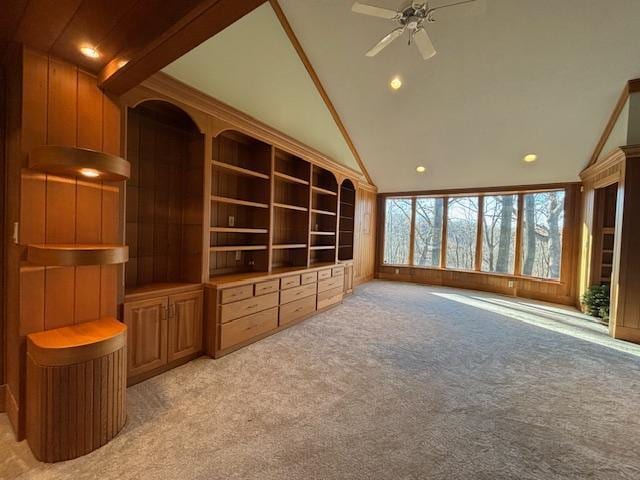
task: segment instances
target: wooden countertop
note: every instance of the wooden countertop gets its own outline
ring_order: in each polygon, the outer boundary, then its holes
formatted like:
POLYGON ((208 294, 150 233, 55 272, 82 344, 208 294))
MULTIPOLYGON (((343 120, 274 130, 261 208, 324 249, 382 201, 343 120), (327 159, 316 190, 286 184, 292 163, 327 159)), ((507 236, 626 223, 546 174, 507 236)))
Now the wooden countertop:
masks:
POLYGON ((126 343, 126 325, 111 317, 104 317, 97 320, 51 330, 33 333, 27 335, 27 351, 36 364, 43 366, 60 366, 81 363, 107 355, 123 347, 126 343))
POLYGON ((142 300, 149 298, 155 298, 159 296, 176 294, 201 289, 203 284, 197 283, 153 283, 131 288, 125 289, 125 302, 128 302, 142 300))
POLYGON ((299 266, 293 267, 277 268, 272 270, 272 272, 252 272, 219 276, 210 278, 209 282, 205 286, 212 288, 226 288, 243 285, 249 283, 266 281, 303 273, 317 271, 329 268, 338 267, 353 263, 353 261, 345 261, 336 263, 330 262, 316 265, 308 268, 299 266))

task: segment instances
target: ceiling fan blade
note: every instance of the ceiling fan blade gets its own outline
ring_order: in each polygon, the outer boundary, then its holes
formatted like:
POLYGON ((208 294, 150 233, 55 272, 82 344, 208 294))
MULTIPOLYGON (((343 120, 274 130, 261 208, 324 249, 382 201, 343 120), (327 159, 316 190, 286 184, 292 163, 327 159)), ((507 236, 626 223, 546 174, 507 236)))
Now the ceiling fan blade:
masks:
POLYGON ((360 3, 356 1, 352 7, 352 12, 383 18, 390 19, 394 19, 399 18, 400 14, 396 11, 384 8, 360 3))
POLYGON ((486 12, 486 0, 458 0, 460 1, 450 3, 443 5, 434 7, 429 9, 429 16, 432 18, 437 17, 437 20, 454 20, 458 18, 474 16, 480 15, 486 12))
POLYGON ((366 53, 366 56, 371 57, 376 55, 393 41, 404 33, 405 27, 400 27, 395 29, 388 34, 383 38, 372 48, 366 53))
POLYGON ((424 60, 426 60, 432 57, 436 54, 436 51, 431 40, 429 36, 424 28, 419 28, 413 36, 413 40, 419 51, 424 60))

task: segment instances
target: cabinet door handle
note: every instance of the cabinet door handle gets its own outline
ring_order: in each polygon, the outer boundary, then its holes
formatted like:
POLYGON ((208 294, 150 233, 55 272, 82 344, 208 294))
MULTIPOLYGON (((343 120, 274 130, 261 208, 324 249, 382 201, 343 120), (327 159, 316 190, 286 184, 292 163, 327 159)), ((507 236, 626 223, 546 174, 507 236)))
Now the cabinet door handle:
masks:
POLYGON ((167 320, 167 308, 166 306, 162 306, 161 315, 161 320, 167 320))

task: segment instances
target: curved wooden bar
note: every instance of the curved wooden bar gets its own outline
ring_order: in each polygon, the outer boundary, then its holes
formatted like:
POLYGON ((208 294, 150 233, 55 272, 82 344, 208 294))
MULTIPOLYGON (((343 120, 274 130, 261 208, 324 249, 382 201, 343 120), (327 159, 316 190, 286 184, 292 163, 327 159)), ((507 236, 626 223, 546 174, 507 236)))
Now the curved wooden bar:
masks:
POLYGON ((129 257, 129 251, 128 246, 124 245, 108 244, 32 244, 27 246, 27 259, 31 264, 46 266, 68 266, 91 265, 101 265, 125 263, 129 257))
POLYGON ((28 334, 27 339, 27 440, 35 456, 41 461, 52 462, 72 459, 88 453, 107 443, 123 428, 126 420, 126 325, 111 317, 106 317, 98 320, 52 330, 28 334))
POLYGON ((81 176, 85 179, 96 181, 106 180, 111 181, 122 181, 130 178, 130 166, 129 162, 117 156, 93 150, 73 147, 52 145, 43 145, 32 150, 29 157, 29 168, 51 174, 70 176, 81 176))

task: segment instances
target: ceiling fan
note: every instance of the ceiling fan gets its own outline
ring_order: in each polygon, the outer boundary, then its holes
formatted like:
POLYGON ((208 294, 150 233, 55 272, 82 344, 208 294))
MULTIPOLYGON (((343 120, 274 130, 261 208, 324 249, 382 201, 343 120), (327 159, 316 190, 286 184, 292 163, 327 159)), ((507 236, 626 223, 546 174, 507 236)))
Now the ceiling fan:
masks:
POLYGON ((427 60, 435 55, 436 51, 430 38, 424 27, 424 23, 432 23, 436 21, 434 17, 434 13, 445 8, 456 7, 474 3, 479 0, 462 0, 454 3, 433 7, 427 2, 413 0, 409 5, 398 11, 380 7, 364 4, 357 1, 352 5, 352 11, 356 13, 388 19, 398 22, 400 26, 392 31, 384 37, 372 48, 365 55, 371 57, 376 55, 406 31, 409 30, 409 44, 414 43, 418 49, 423 59, 427 60))

